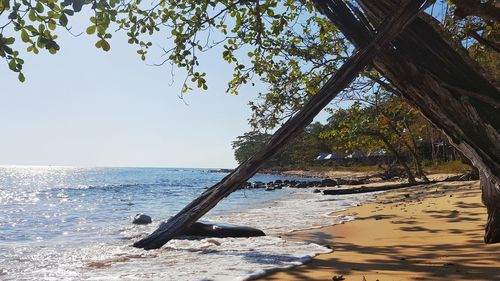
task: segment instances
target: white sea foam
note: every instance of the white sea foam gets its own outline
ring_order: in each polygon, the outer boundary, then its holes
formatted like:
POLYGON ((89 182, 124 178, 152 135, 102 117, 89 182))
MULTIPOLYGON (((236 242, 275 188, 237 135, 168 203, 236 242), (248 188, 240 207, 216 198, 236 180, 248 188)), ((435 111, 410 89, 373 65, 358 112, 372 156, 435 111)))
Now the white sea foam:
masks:
POLYGON ((5 262, 10 265, 6 275, 0 276, 0 280, 177 280, 243 280, 277 267, 289 267, 300 263, 318 253, 325 253, 330 250, 315 244, 299 243, 291 243, 276 237, 267 236, 244 239, 240 238, 210 238, 199 240, 173 240, 159 250, 145 251, 129 247, 125 245, 113 245, 105 244, 79 249, 48 249, 33 253, 27 248, 22 249, 16 254, 22 254, 24 258, 5 262), (23 271, 11 267, 22 267, 27 265, 31 267, 23 271), (18 271, 11 274, 13 270, 18 271))
POLYGON ((145 251, 130 247, 131 241, 154 230, 155 225, 145 226, 128 226, 119 230, 120 236, 126 238, 110 243, 105 243, 89 246, 66 248, 56 246, 50 247, 17 246, 7 250, 7 253, 0 253, 0 272, 0 280, 245 280, 256 277, 279 268, 288 268, 306 262, 317 254, 331 252, 328 248, 317 244, 286 241, 278 235, 294 230, 318 227, 333 224, 352 219, 352 217, 331 216, 329 213, 350 207, 372 198, 373 195, 359 195, 325 196, 313 193, 309 190, 297 190, 284 199, 247 209, 241 212, 236 210, 216 215, 208 215, 206 219, 213 221, 248 225, 262 229, 269 236, 249 238, 210 238, 199 240, 172 240, 159 250, 145 251))
POLYGON ((221 215, 208 215, 207 218, 211 220, 216 221, 238 224, 242 224, 262 229, 269 235, 276 235, 301 229, 317 228, 323 226, 336 224, 353 219, 349 216, 341 216, 331 215, 332 212, 340 211, 357 205, 374 197, 373 195, 367 194, 346 195, 338 196, 324 196, 320 194, 315 194, 309 189, 304 190, 299 190, 291 194, 286 199, 266 203, 266 205, 248 209, 243 212, 234 211, 221 215))

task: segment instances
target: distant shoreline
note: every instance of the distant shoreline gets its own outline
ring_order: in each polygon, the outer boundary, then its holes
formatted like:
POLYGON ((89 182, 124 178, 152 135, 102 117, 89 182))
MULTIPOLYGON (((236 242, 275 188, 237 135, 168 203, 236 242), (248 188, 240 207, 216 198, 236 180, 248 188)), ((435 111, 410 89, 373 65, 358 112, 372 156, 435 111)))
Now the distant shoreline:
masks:
MULTIPOLYGON (((334 169, 321 171, 317 170, 295 169, 284 169, 280 170, 276 169, 263 169, 258 172, 260 174, 291 176, 289 175, 297 176, 315 178, 325 178, 348 177, 360 177, 370 175, 377 173, 377 171, 368 172, 364 171, 351 171, 343 169, 338 171, 334 169)), ((223 168, 219 169, 209 169, 208 172, 221 173, 230 173, 234 171, 234 169, 228 169, 223 168)))

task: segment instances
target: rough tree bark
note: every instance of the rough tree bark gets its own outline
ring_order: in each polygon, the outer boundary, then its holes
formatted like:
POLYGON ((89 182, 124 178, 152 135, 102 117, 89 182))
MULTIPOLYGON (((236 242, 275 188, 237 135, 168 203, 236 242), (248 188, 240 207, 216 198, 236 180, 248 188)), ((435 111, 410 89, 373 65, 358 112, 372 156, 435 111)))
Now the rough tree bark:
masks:
MULTIPOLYGON (((393 48, 383 49, 373 61, 373 66, 397 88, 407 100, 419 109, 425 117, 445 133, 453 145, 465 155, 479 169, 481 176, 482 199, 488 210, 488 219, 484 238, 486 243, 500 243, 500 111, 500 92, 487 78, 481 69, 469 58, 467 52, 451 40, 449 35, 443 32, 436 21, 427 15, 421 14, 394 41, 393 48)), ((356 0, 363 12, 354 7, 349 8, 342 0, 328 0, 326 1, 315 1, 322 11, 355 46, 363 46, 370 42, 372 26, 377 26, 389 15, 393 14, 399 5, 398 0, 356 0)))
POLYGON ((361 70, 366 67, 381 48, 393 40, 417 14, 425 0, 416 0, 408 2, 399 9, 390 20, 382 24, 381 32, 350 58, 346 62, 333 77, 329 79, 317 94, 311 98, 307 104, 294 116, 283 125, 272 137, 262 150, 239 166, 236 170, 227 176, 220 182, 207 190, 168 221, 162 224, 157 230, 147 237, 134 243, 134 247, 149 249, 157 249, 195 222, 212 208, 221 200, 235 190, 258 171, 266 159, 270 157, 280 148, 306 127, 313 119, 335 96, 352 82, 361 70))

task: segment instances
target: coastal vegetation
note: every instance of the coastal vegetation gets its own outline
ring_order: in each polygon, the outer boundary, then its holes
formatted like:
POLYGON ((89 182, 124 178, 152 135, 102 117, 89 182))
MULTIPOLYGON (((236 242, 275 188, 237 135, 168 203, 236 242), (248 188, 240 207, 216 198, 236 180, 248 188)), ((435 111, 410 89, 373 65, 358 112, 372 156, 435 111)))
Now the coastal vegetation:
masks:
POLYGON ((187 76, 182 88, 184 94, 195 88, 208 89, 207 75, 199 68, 201 54, 212 48, 221 48, 222 59, 235 67, 227 91, 236 95, 257 80, 268 88, 250 106, 253 113, 249 122, 257 129, 270 129, 282 125, 259 151, 246 160, 230 175, 204 193, 149 237, 137 242, 135 246, 148 249, 159 247, 202 216, 260 169, 264 163, 302 132, 318 113, 336 98, 353 93, 366 92, 372 94, 349 106, 332 112, 331 127, 320 134, 322 139, 332 139, 348 149, 384 147, 393 155, 413 182, 413 173, 401 154, 403 150, 413 161, 417 175, 423 177, 422 158, 417 151, 419 128, 404 123, 418 118, 414 108, 450 139, 450 143, 472 162, 479 171, 484 202, 489 213, 485 237, 487 244, 500 242, 499 130, 500 126, 498 79, 498 7, 491 0, 475 5, 469 1, 453 1, 451 6, 443 2, 433 6, 431 1, 343 1, 339 0, 319 1, 168 1, 164 0, 148 3, 135 0, 130 2, 81 0, 47 1, 19 1, 1 0, 0 55, 21 82, 26 79, 23 70, 24 60, 20 48, 37 55, 42 49, 54 54, 64 47, 59 45, 57 32, 72 30, 70 18, 83 11, 92 12, 84 31, 95 38, 97 48, 109 52, 112 30, 125 31, 129 43, 137 46, 137 53, 143 61, 152 46, 151 34, 167 31, 173 44, 165 49, 165 61, 185 70, 187 76), (434 8, 443 12, 434 14, 434 8), (395 100, 395 95, 405 100, 395 100))
MULTIPOLYGON (((349 97, 352 102, 348 108, 329 109, 330 114, 326 123, 315 122, 310 125, 292 141, 283 147, 272 157, 266 161, 262 168, 273 171, 278 171, 294 169, 316 170, 337 169, 343 166, 353 169, 364 166, 369 169, 376 170, 394 171, 398 166, 403 174, 396 173, 392 175, 404 176, 414 183, 415 176, 427 182, 424 168, 452 167, 451 163, 464 162, 460 165, 455 165, 455 172, 463 172, 470 164, 460 152, 451 145, 445 135, 437 129, 414 108, 401 98, 379 90, 377 94, 349 97)), ((253 131, 238 137, 232 144, 234 150, 235 158, 240 164, 258 152, 272 136, 268 133, 253 131)))

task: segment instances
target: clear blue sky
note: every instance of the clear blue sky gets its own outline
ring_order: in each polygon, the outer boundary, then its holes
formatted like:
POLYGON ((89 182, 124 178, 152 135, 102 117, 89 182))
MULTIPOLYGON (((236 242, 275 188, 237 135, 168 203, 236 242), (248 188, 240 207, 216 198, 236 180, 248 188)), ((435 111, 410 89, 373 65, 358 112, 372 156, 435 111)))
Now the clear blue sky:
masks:
MULTIPOLYGON (((57 54, 24 55, 27 81, 22 84, 17 81, 17 76, 2 63, 0 67, 1 86, 0 97, 0 129, 2 133, 0 140, 0 165, 62 165, 85 166, 149 166, 172 167, 232 167, 236 165, 231 147, 231 141, 249 129, 247 122, 250 112, 247 105, 248 101, 255 98, 256 89, 246 91, 237 97, 225 93, 226 84, 231 74, 231 68, 220 61, 220 53, 213 52, 205 56, 209 72, 209 91, 196 91, 186 96, 187 106, 178 96, 184 76, 177 71, 173 86, 171 82, 170 66, 160 67, 149 66, 140 60, 134 48, 122 37, 115 35, 110 53, 106 53, 94 47, 95 38, 83 35, 75 39, 67 34, 61 34, 61 51, 57 54)), ((160 62, 159 46, 166 42, 158 42, 149 62, 160 62)), ((75 32, 83 30, 87 24, 73 23, 75 32)))
MULTIPOLYGON (((225 93, 226 85, 232 74, 232 67, 222 62, 220 52, 216 51, 204 54, 203 68, 208 72, 209 91, 195 91, 186 96, 187 105, 178 98, 184 75, 176 70, 175 83, 171 85, 171 66, 158 67, 150 66, 140 60, 134 47, 128 44, 122 34, 114 34, 111 51, 107 53, 93 47, 96 39, 85 35, 75 38, 64 32, 59 32, 61 49, 55 56, 42 51, 39 55, 23 55, 26 62, 24 68, 27 79, 25 83, 18 82, 17 75, 9 70, 5 64, 0 65, 1 88, 0 97, 0 129, 2 133, 0 140, 0 165, 37 165, 167 167, 232 167, 236 166, 230 142, 250 128, 247 122, 250 112, 247 102, 255 98, 260 86, 245 88, 241 94, 236 96, 225 93)), ((166 46, 169 42, 158 33, 148 63, 161 62, 160 46, 166 46)), ((84 31, 88 20, 84 15, 72 18, 73 32, 84 31)))

